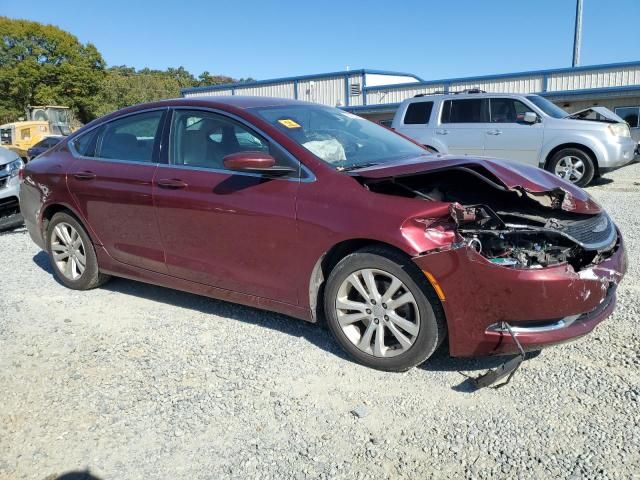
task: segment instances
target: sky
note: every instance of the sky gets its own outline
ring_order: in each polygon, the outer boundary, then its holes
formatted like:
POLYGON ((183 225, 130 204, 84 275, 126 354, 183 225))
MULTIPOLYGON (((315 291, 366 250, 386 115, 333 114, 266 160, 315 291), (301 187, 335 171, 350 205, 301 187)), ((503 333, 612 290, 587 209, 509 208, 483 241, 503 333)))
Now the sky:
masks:
MULTIPOLYGON (((204 71, 239 78, 263 79, 362 68, 382 69, 413 73, 427 80, 513 72, 571 66, 576 0, 461 0, 455 1, 373 0, 358 2, 343 0, 298 1, 242 0, 229 1, 177 0, 26 1, 0 0, 0 15, 54 24, 74 34, 83 42, 94 43, 108 64, 162 69, 183 66, 196 75, 204 71)), ((640 60, 640 0, 584 0, 582 65, 609 63, 640 60)))

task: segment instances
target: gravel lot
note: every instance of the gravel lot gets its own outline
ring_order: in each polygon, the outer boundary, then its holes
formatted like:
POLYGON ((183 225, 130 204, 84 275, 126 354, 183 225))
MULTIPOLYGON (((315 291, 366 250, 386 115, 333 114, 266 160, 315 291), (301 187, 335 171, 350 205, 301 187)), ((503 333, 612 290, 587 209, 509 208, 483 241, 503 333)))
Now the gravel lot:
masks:
POLYGON ((640 163, 610 174, 590 190, 617 222, 625 235, 631 265, 627 278, 619 289, 619 304, 614 315, 586 339, 547 350, 524 363, 508 387, 471 392, 459 371, 475 375, 499 363, 495 359, 455 360, 442 351, 427 364, 403 374, 384 373, 362 367, 346 359, 325 329, 278 315, 118 278, 97 291, 81 292, 68 291, 53 279, 47 256, 32 243, 24 229, 0 236, 0 479, 48 479, 69 471, 87 470, 102 479, 183 478, 378 478, 640 478, 640 301, 640 163))

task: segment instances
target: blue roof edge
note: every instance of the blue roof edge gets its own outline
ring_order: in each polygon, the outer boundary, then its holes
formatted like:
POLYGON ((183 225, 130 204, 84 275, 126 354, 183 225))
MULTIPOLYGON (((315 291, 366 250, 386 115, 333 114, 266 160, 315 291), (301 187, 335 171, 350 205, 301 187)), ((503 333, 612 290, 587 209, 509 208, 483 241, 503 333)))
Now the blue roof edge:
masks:
POLYGON ((411 73, 372 69, 358 69, 354 70, 347 70, 307 75, 273 78, 275 79, 258 80, 247 82, 238 82, 215 85, 195 87, 190 87, 181 89, 181 94, 197 92, 198 91, 212 91, 251 86, 276 84, 291 81, 310 80, 318 78, 331 77, 342 77, 354 75, 373 74, 403 76, 408 76, 414 78, 419 82, 424 82, 425 80, 418 76, 411 73))

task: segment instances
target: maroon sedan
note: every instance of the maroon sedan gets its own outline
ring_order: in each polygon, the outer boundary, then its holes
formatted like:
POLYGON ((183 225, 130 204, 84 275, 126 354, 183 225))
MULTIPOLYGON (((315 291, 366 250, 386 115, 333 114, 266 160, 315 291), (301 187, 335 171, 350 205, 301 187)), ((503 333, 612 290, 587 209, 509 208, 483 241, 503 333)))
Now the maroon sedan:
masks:
POLYGON ((57 278, 69 288, 85 290, 100 286, 112 276, 125 277, 271 310, 314 322, 323 317, 340 345, 361 363, 382 370, 403 371, 426 360, 447 337, 452 356, 474 356, 514 352, 562 342, 587 334, 614 310, 616 288, 627 268, 621 234, 602 208, 584 191, 540 169, 485 158, 434 156, 400 135, 341 110, 303 102, 257 97, 205 97, 165 101, 128 108, 94 121, 27 165, 19 199, 31 238, 48 253, 57 278))

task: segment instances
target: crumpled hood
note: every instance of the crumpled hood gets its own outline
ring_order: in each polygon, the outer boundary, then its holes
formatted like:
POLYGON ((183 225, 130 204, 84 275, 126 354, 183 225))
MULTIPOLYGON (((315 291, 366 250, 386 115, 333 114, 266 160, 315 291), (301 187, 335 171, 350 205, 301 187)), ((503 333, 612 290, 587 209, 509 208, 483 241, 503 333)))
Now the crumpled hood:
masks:
POLYGON ((597 121, 608 123, 624 123, 624 120, 608 108, 600 106, 594 106, 576 112, 566 116, 565 118, 570 119, 582 120, 597 121))
POLYGON ((461 167, 471 169, 491 180, 509 189, 521 191, 536 196, 547 194, 557 197, 562 206, 562 210, 584 214, 596 214, 602 211, 600 205, 586 192, 580 188, 542 169, 513 162, 481 157, 445 155, 424 155, 416 157, 349 171, 350 175, 373 181, 439 171, 461 167))

